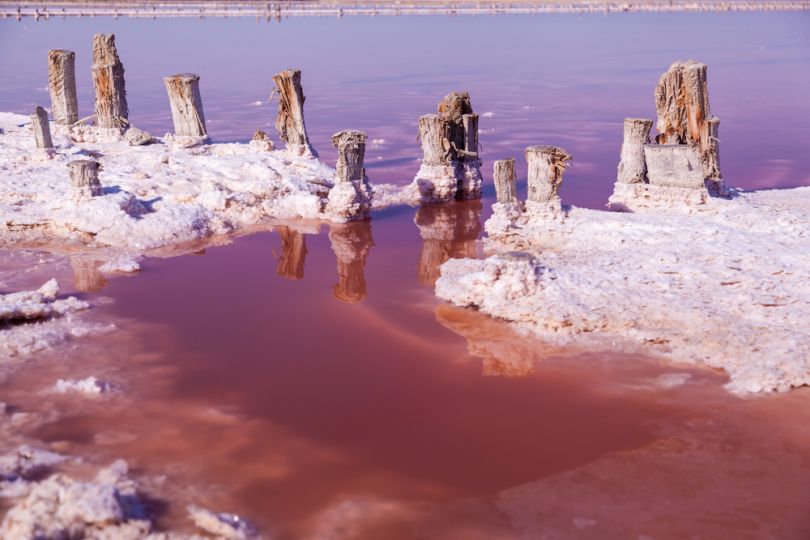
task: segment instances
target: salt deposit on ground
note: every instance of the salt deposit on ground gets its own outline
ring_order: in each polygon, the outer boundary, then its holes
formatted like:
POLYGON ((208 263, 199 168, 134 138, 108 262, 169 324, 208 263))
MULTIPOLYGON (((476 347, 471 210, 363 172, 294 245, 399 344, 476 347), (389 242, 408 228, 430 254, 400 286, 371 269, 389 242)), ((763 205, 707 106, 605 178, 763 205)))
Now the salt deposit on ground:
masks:
POLYGON ((619 213, 569 208, 564 216, 515 211, 497 203, 493 217, 486 223, 488 249, 495 254, 484 260, 458 259, 445 262, 435 288, 438 296, 456 305, 475 307, 487 314, 514 323, 516 328, 553 344, 650 352, 669 360, 725 370, 731 378, 726 388, 739 393, 783 391, 810 383, 810 337, 805 324, 810 311, 810 188, 739 193, 731 200, 712 198, 700 205, 672 204, 669 209, 649 208, 643 213, 619 213))

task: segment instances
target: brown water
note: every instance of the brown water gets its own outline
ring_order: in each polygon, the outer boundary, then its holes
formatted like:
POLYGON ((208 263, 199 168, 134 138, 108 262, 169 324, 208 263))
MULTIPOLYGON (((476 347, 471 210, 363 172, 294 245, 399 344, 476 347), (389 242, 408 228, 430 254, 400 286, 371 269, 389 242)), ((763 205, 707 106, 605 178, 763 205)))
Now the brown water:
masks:
MULTIPOLYGON (((438 303, 431 290, 439 264, 451 256, 474 256, 491 201, 489 187, 484 200, 418 209, 395 209, 376 214, 370 222, 302 231, 282 226, 182 257, 145 259, 138 276, 106 280, 85 265, 55 262, 50 273, 73 283, 96 308, 86 316, 115 323, 119 330, 42 353, 0 382, 0 401, 51 417, 19 426, 27 435, 98 464, 123 456, 133 465, 162 527, 182 526, 185 503, 242 513, 276 538, 810 538, 810 435, 807 391, 746 401, 723 391, 723 374, 663 365, 643 357, 554 348, 513 334, 504 323, 438 303), (100 400, 45 394, 55 379, 90 375, 113 381, 120 391, 100 400), (682 385, 665 389, 658 377, 675 373, 692 376, 682 385)), ((169 126, 159 75, 197 69, 203 76, 203 95, 214 138, 240 141, 272 119, 271 109, 250 104, 266 97, 270 74, 291 64, 303 67, 308 120, 317 149, 329 160, 328 134, 352 125, 386 142, 369 149, 369 175, 376 181, 409 182, 416 170, 415 120, 450 90, 469 89, 481 118, 486 177, 493 158, 518 155, 528 143, 559 143, 576 157, 562 194, 567 203, 602 206, 614 180, 623 116, 653 115, 652 90, 658 75, 675 59, 694 57, 709 62, 713 110, 722 118, 722 164, 730 185, 778 187, 810 183, 809 134, 804 124, 810 109, 800 90, 810 77, 807 14, 692 15, 669 16, 437 17, 289 21, 271 26, 250 21, 52 21, 34 24, 0 21, 0 71, 14 74, 0 84, 0 110, 28 111, 31 89, 43 86, 44 51, 56 47, 86 50, 92 31, 115 31, 127 72, 133 123, 160 133, 169 126), (444 28, 456 35, 476 35, 467 53, 435 58, 420 37, 444 28), (690 32, 690 43, 660 45, 658 36, 690 32), (309 45, 298 52, 283 45, 293 38, 309 45)), ((85 107, 90 84, 82 79, 85 107)))

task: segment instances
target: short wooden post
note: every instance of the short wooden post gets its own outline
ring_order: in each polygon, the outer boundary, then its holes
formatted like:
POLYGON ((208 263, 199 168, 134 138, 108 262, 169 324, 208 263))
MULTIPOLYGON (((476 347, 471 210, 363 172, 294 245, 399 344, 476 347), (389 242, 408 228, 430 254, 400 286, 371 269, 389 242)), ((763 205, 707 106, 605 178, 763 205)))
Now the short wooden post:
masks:
POLYGON ((305 237, 302 233, 286 226, 280 226, 277 229, 282 244, 281 253, 276 270, 277 274, 281 277, 292 280, 301 280, 304 276, 304 270, 307 251, 305 237))
POLYGON ((124 74, 124 68, 117 54, 114 34, 96 34, 93 38, 93 64, 91 69, 93 82, 96 96, 95 103, 96 125, 103 128, 122 128, 128 126, 128 107, 126 97, 124 74))
POLYGON ((503 204, 513 204, 519 202, 516 189, 515 170, 515 160, 511 158, 507 159, 497 160, 494 163, 493 179, 496 193, 496 202, 503 204))
POLYGON ((337 182, 349 182, 366 181, 364 165, 364 157, 367 135, 363 132, 355 130, 346 130, 335 133, 332 137, 332 143, 338 150, 338 158, 336 167, 337 171, 337 182))
POLYGON ((188 73, 164 77, 164 82, 169 98, 175 134, 179 136, 199 137, 208 138, 199 86, 200 75, 188 73))
POLYGON ((439 115, 435 114, 429 114, 420 116, 418 130, 418 138, 421 144, 423 155, 422 163, 426 165, 450 165, 452 158, 450 143, 451 139, 451 124, 446 119, 439 115))
POLYGON ((75 76, 75 52, 66 50, 50 50, 48 54, 49 82, 49 89, 52 113, 55 123, 62 125, 72 125, 78 121, 78 107, 75 76))
POLYGON ((465 155, 461 157, 467 157, 478 158, 478 125, 479 115, 472 113, 462 115, 462 120, 464 131, 464 147, 465 155))
POLYGON ((287 148, 295 154, 313 157, 317 157, 317 153, 311 145, 306 130, 303 107, 305 99, 300 80, 301 74, 300 70, 285 70, 273 76, 275 87, 279 95, 279 105, 275 125, 280 138, 285 144, 287 148))
POLYGON ((42 149, 52 149, 53 145, 50 131, 50 127, 47 112, 40 106, 36 106, 34 114, 31 115, 33 130, 37 148, 42 149))
POLYGON ((70 170, 70 181, 80 197, 88 197, 97 196, 102 194, 102 188, 98 178, 98 172, 101 164, 96 161, 90 160, 75 160, 68 163, 70 170))
POLYGON ((545 203, 552 202, 558 199, 557 193, 562 181, 563 173, 566 167, 567 162, 571 160, 571 156, 564 150, 555 146, 538 145, 529 147, 525 151, 528 168, 528 200, 537 203, 545 203))
POLYGON ((716 117, 710 117, 704 124, 705 133, 702 137, 706 151, 701 154, 702 162, 706 178, 711 180, 718 185, 722 184, 722 176, 719 164, 719 131, 720 119, 716 117))
POLYGON ((652 120, 637 118, 625 118, 624 123, 624 130, 620 161, 618 168, 617 182, 629 184, 647 183, 647 168, 644 153, 644 145, 649 142, 649 135, 652 125, 652 120))

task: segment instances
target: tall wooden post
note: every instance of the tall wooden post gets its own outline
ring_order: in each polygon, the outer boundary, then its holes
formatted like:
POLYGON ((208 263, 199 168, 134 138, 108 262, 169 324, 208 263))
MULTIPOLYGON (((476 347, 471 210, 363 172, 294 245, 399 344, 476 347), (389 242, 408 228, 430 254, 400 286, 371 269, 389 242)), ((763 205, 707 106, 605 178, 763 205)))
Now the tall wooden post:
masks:
POLYGON ((50 50, 48 54, 49 82, 49 89, 52 113, 55 123, 62 125, 71 125, 78 121, 78 107, 75 76, 75 52, 66 50, 50 50))
POLYGON ((123 66, 118 56, 115 44, 115 36, 111 34, 96 34, 93 38, 93 64, 91 70, 96 97, 95 102, 96 125, 103 128, 125 128, 128 124, 128 113, 123 66))
POLYGON ((52 149, 53 145, 50 131, 50 127, 47 112, 40 106, 36 106, 34 114, 31 115, 33 130, 37 148, 42 149, 52 149))
POLYGON ((303 107, 305 99, 300 80, 301 74, 300 70, 285 70, 273 76, 274 83, 279 96, 279 105, 275 125, 280 138, 289 150, 296 155, 318 157, 317 153, 311 145, 306 130, 303 107))
POLYGON ((515 170, 515 160, 511 158, 507 159, 497 160, 494 163, 493 177, 496 194, 496 202, 503 204, 514 204, 519 202, 516 189, 515 170))
POLYGON ((199 86, 199 75, 190 73, 169 76, 164 78, 164 82, 169 98, 175 134, 180 136, 201 137, 208 138, 199 86))
POLYGON ((624 123, 624 131, 620 162, 618 166, 617 182, 629 184, 647 183, 647 168, 645 160, 644 147, 649 141, 649 135, 652 125, 652 120, 636 118, 625 118, 624 123))

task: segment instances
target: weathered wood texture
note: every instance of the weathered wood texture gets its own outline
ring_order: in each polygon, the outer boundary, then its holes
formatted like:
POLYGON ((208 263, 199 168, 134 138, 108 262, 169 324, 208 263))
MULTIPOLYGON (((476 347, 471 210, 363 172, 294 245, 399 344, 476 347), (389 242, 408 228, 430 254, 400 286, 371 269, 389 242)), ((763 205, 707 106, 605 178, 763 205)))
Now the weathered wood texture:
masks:
POLYGON ((704 188, 704 180, 703 171, 695 148, 688 145, 663 145, 649 144, 644 146, 645 159, 648 177, 650 185, 681 188, 700 189, 704 188))
POLYGON ((478 156, 479 145, 478 140, 478 126, 479 116, 474 113, 463 114, 462 119, 464 137, 463 158, 477 158, 478 156))
POLYGON ((709 124, 712 118, 709 101, 706 64, 691 60, 675 62, 661 77, 655 91, 655 97, 658 120, 656 141, 660 144, 687 144, 695 146, 706 178, 719 181, 722 177, 719 167, 717 141, 712 135, 712 129, 716 133, 716 124, 713 129, 709 124))
POLYGON ((42 149, 51 149, 53 146, 50 130, 50 126, 47 113, 41 106, 37 106, 34 112, 31 116, 32 122, 32 127, 37 148, 42 149))
POLYGON ((515 160, 511 158, 509 159, 495 160, 493 170, 493 177, 496 194, 496 203, 511 204, 519 202, 516 189, 515 168, 515 160))
POLYGON ((287 148, 296 154, 317 157, 317 153, 311 145, 307 135, 304 117, 304 105, 305 99, 300 80, 301 74, 300 70, 285 70, 273 76, 276 91, 279 96, 279 106, 275 122, 275 126, 280 138, 285 144, 287 148))
POLYGON ((364 166, 364 158, 367 135, 363 132, 355 130, 346 130, 335 133, 332 137, 332 143, 338 150, 338 158, 336 166, 338 182, 365 182, 366 178, 364 166))
POLYGON ((201 137, 208 137, 199 85, 200 75, 189 73, 172 75, 164 78, 164 82, 168 95, 170 103, 175 134, 180 136, 201 137))
POLYGON ((533 202, 544 203, 552 201, 558 197, 557 193, 562 181, 564 171, 572 157, 565 150, 552 146, 539 145, 528 147, 525 152, 528 168, 528 200, 533 202))
POLYGON ((302 233, 285 226, 279 226, 277 231, 281 240, 281 253, 276 270, 278 275, 286 279, 295 280, 299 280, 303 278, 307 251, 305 237, 302 233))
POLYGON ((78 107, 75 76, 75 52, 66 50, 50 50, 48 54, 49 82, 49 90, 51 101, 51 108, 53 117, 56 124, 65 125, 71 125, 78 121, 78 107))
POLYGON ((468 92, 452 92, 444 97, 440 102, 437 109, 439 116, 449 123, 449 140, 451 143, 452 158, 461 157, 461 155, 455 156, 459 151, 463 152, 466 148, 465 137, 465 128, 463 119, 464 115, 473 113, 470 96, 468 92))
POLYGON ((625 118, 624 123, 624 134, 618 171, 617 182, 630 184, 647 182, 647 170, 644 153, 644 145, 649 143, 649 135, 653 124, 652 120, 636 118, 625 118))
POLYGON ((80 196, 87 197, 102 195, 102 188, 98 177, 98 173, 100 166, 98 162, 91 160, 75 160, 68 163, 70 170, 70 182, 80 196))
POLYGON ((437 114, 428 114, 420 117, 418 128, 418 136, 423 152, 423 164, 428 165, 447 165, 451 164, 453 156, 451 150, 451 123, 441 116, 437 114))
POLYGON ((91 69, 96 98, 95 103, 96 125, 105 128, 122 128, 128 126, 128 107, 126 97, 124 74, 124 68, 118 56, 115 44, 115 36, 111 34, 96 34, 93 38, 93 64, 91 69))

